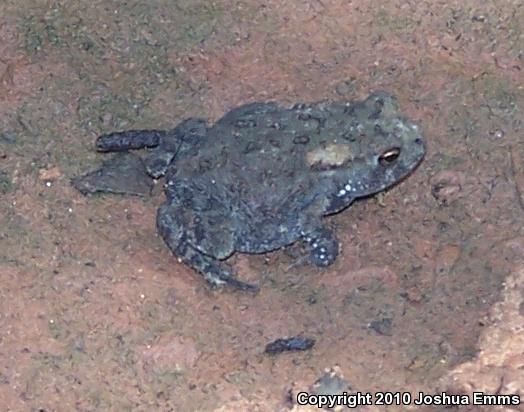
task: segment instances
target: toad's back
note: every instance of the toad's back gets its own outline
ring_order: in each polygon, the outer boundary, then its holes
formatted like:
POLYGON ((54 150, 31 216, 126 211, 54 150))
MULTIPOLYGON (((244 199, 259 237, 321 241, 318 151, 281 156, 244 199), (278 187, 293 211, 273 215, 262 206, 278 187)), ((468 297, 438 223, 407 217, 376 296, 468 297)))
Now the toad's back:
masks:
POLYGON ((239 203, 268 212, 281 213, 282 209, 298 203, 306 205, 320 193, 328 189, 329 173, 321 166, 326 155, 337 158, 328 168, 347 166, 347 162, 352 155, 350 137, 352 117, 344 113, 348 106, 328 104, 300 105, 287 110, 273 103, 255 103, 235 109, 227 114, 208 130, 206 144, 192 155, 176 161, 176 174, 173 179, 197 179, 200 184, 214 186, 212 193, 220 192, 231 201, 233 196, 239 203), (335 145, 338 150, 329 153, 335 145))

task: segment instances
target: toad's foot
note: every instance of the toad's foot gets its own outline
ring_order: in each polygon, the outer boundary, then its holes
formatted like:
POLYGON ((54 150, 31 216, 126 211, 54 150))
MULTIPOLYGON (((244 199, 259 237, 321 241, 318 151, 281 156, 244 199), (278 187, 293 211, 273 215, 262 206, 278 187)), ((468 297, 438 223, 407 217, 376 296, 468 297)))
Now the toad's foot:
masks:
POLYGON ((321 227, 310 231, 302 233, 302 237, 310 251, 310 259, 315 265, 323 267, 331 265, 335 260, 338 254, 339 248, 338 242, 331 230, 321 227))
POLYGON ((180 244, 173 252, 184 262, 200 273, 213 288, 218 288, 224 286, 226 286, 245 291, 258 292, 259 288, 258 285, 244 282, 234 277, 233 273, 229 266, 204 255, 187 244, 180 244))

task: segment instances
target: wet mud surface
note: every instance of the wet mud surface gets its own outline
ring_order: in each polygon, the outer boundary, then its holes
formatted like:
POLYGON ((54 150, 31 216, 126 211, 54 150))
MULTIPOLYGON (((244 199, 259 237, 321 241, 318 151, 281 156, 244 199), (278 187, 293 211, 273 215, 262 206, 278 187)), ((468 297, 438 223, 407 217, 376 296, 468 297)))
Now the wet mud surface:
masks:
POLYGON ((0 7, 0 404, 13 411, 178 410, 287 410, 292 387, 308 387, 335 364, 352 390, 435 392, 440 378, 456 366, 475 357, 487 312, 499 300, 504 281, 520 264, 524 243, 524 76, 523 47, 524 8, 520 1, 390 1, 337 1, 285 2, 199 1, 110 2, 6 1, 0 7), (192 115, 214 120, 239 103, 270 100, 290 105, 298 101, 361 99, 374 90, 386 90, 396 95, 405 114, 422 126, 428 146, 426 158, 413 175, 381 196, 361 201, 327 221, 341 240, 341 255, 329 269, 295 264, 300 251, 292 248, 260 256, 238 255, 229 261, 244 280, 262 283, 259 294, 210 290, 201 278, 171 255, 155 231, 155 212, 164 197, 160 183, 153 188, 153 197, 83 196, 71 186, 71 179, 101 164, 104 159, 93 147, 97 135, 129 128, 167 128, 192 115), (291 336, 306 336, 315 340, 313 349, 269 356, 263 352, 268 343, 291 336))

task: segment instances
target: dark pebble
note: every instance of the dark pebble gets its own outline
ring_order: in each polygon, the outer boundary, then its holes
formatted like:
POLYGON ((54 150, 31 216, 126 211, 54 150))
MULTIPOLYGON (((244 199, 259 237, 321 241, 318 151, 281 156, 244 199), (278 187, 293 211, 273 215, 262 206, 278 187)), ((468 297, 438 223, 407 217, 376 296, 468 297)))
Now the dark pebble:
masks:
POLYGON ((392 335, 393 323, 393 319, 391 318, 386 317, 380 319, 374 320, 369 324, 369 328, 373 330, 380 335, 390 336, 392 335))
POLYGON ((302 351, 311 349, 315 345, 315 340, 311 338, 304 337, 298 336, 294 336, 296 337, 278 339, 266 345, 265 353, 273 355, 287 351, 302 351))

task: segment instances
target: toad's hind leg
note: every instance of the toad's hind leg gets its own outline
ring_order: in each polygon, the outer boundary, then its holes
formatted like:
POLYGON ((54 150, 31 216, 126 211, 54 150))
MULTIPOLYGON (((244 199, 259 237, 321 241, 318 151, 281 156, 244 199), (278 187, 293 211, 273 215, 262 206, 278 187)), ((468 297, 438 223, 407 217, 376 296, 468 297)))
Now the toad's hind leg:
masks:
POLYGON ((130 131, 116 132, 99 136, 96 143, 97 150, 103 152, 116 152, 156 147, 161 143, 161 141, 170 132, 159 130, 128 130, 130 131))
POLYGON ((324 227, 321 227, 308 231, 301 232, 303 241, 305 242, 310 251, 310 258, 313 263, 318 266, 322 266, 322 267, 331 265, 335 261, 339 251, 339 244, 332 231, 324 227))
POLYGON ((225 259, 232 254, 234 241, 232 234, 227 231, 213 231, 213 226, 202 225, 202 217, 193 211, 171 203, 160 206, 157 216, 157 229, 164 240, 173 253, 183 262, 198 272, 214 287, 225 285, 231 286, 238 289, 254 291, 259 290, 257 286, 236 279, 230 267, 217 259, 225 259))

